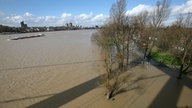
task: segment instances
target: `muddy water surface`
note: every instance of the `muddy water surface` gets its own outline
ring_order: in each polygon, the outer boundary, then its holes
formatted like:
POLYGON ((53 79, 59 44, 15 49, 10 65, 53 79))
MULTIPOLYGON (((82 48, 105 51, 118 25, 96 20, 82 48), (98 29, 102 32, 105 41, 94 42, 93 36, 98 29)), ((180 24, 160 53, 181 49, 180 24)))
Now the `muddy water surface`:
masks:
POLYGON ((32 105, 41 101, 49 98, 59 93, 76 86, 93 78, 97 77, 102 70, 102 67, 99 62, 100 56, 97 46, 91 42, 91 37, 92 33, 97 32, 94 30, 79 30, 75 31, 69 31, 47 32, 41 32, 46 35, 43 37, 25 39, 17 40, 9 40, 10 38, 17 37, 35 35, 39 33, 12 34, 14 35, 0 35, 0 107, 26 107, 32 105))

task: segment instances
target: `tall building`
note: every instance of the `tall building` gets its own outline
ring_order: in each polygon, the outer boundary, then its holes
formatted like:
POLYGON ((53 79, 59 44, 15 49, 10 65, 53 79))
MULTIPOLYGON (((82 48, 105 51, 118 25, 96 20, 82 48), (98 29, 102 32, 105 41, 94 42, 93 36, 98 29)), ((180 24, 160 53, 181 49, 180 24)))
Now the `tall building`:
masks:
POLYGON ((73 24, 71 23, 69 23, 69 27, 73 27, 73 24))
POLYGON ((23 21, 21 22, 20 23, 22 28, 27 28, 27 24, 23 23, 25 22, 23 21))
POLYGON ((71 23, 67 23, 65 24, 67 28, 72 28, 73 26, 73 24, 71 23))

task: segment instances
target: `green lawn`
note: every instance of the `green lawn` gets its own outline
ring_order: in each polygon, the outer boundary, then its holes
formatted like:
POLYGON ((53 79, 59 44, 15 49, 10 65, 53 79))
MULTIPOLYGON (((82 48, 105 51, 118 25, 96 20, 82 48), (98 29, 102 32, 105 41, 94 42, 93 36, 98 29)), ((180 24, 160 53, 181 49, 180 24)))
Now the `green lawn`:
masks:
POLYGON ((163 52, 159 51, 156 49, 155 48, 152 52, 152 59, 156 60, 157 61, 166 65, 178 65, 178 62, 175 57, 167 52, 163 52))

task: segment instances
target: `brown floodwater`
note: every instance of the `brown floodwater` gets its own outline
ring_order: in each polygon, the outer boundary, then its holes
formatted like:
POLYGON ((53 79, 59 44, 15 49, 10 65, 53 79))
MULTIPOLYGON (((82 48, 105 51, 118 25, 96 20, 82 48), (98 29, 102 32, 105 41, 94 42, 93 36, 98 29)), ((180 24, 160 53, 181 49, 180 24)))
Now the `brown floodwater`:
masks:
POLYGON ((82 62, 87 61, 98 60, 98 59, 95 54, 95 48, 94 50, 95 45, 93 45, 90 38, 92 33, 97 32, 94 30, 78 30, 76 31, 69 31, 47 32, 43 32, 41 33, 46 35, 43 37, 25 39, 17 40, 8 40, 9 38, 27 36, 33 35, 39 33, 12 34, 14 35, 0 35, 0 70, 3 70, 15 68, 22 68, 36 66, 40 66, 53 65, 67 63, 82 62))
MULTIPOLYGON (((103 71, 100 59, 100 55, 98 46, 94 44, 91 40, 91 35, 97 30, 77 30, 73 31, 68 31, 46 32, 40 32, 46 35, 43 37, 31 38, 16 40, 9 40, 12 38, 17 37, 21 37, 35 35, 39 33, 28 33, 20 34, 4 35, 0 35, 0 107, 12 108, 13 107, 27 107, 35 104, 47 99, 54 97, 55 94, 61 93, 69 89, 77 86, 100 75, 103 71)), ((54 101, 56 102, 61 99, 55 99, 54 101)), ((67 104, 66 102, 62 105, 67 104)))

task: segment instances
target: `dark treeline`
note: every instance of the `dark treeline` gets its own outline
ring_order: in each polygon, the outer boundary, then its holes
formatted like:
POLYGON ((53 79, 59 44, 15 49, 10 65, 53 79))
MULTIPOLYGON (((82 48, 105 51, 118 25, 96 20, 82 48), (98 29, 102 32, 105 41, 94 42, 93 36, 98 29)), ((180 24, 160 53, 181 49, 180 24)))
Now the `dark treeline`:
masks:
POLYGON ((1 25, 0 26, 0 33, 6 34, 13 33, 21 33, 36 32, 51 31, 55 31, 70 30, 74 30, 89 29, 97 29, 100 27, 98 26, 97 25, 93 27, 89 27, 75 26, 70 27, 64 26, 60 26, 52 27, 54 26, 46 27, 12 27, 1 25))
POLYGON ((8 26, 0 25, 0 33, 5 33, 3 34, 12 33, 21 33, 32 32, 36 32, 47 31, 47 28, 45 27, 25 27, 27 28, 19 27, 12 27, 8 26))

